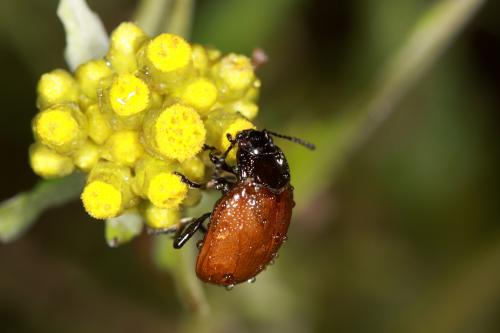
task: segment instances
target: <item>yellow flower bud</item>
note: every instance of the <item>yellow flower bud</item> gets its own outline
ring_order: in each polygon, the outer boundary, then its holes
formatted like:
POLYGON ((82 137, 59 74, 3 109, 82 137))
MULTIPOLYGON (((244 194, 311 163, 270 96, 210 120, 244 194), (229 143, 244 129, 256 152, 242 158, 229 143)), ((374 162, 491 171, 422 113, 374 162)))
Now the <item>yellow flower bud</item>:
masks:
POLYGON ((200 45, 194 44, 196 45, 192 45, 192 58, 193 66, 198 73, 199 74, 204 74, 208 69, 210 64, 209 61, 208 55, 204 47, 200 45))
POLYGON ((239 113, 246 118, 250 120, 253 120, 257 115, 259 110, 258 105, 252 102, 247 101, 243 100, 238 100, 237 102, 231 103, 224 108, 227 110, 233 112, 237 112, 239 113))
POLYGON ((89 175, 87 182, 81 197, 84 206, 87 213, 97 219, 105 219, 115 217, 121 214, 123 210, 138 203, 132 193, 130 184, 131 180, 131 174, 129 169, 107 162, 99 162, 92 170, 89 175))
POLYGON ((88 183, 85 187, 81 197, 85 208, 88 214, 97 219, 105 219, 114 217, 119 215, 122 210, 122 195, 119 189, 108 183, 97 180, 88 183))
POLYGON ((130 130, 125 130, 113 133, 106 142, 102 153, 102 157, 107 160, 120 164, 128 166, 133 166, 136 161, 144 154, 144 150, 140 142, 139 135, 136 131, 130 130))
POLYGON ((153 80, 154 88, 165 93, 170 93, 176 87, 182 84, 189 76, 193 69, 191 61, 192 55, 191 46, 182 38, 172 34, 165 33, 158 36, 152 40, 138 52, 138 57, 139 67, 145 68, 147 73, 153 80))
POLYGON ((88 62, 81 65, 76 69, 75 76, 78 83, 81 89, 85 95, 93 100, 97 100, 98 94, 98 90, 100 86, 100 81, 109 76, 113 74, 111 70, 104 60, 100 59, 101 60, 93 60, 88 62))
POLYGON ((172 172, 178 169, 179 163, 173 160, 160 160, 151 156, 148 154, 144 154, 136 163, 134 168, 135 176, 133 186, 134 191, 136 194, 145 198, 147 189, 147 183, 151 177, 161 172, 172 172))
POLYGON ((123 22, 111 33, 110 49, 106 57, 109 61, 113 69, 118 73, 132 73, 137 70, 136 54, 143 43, 147 40, 147 36, 141 28, 135 24, 130 22, 123 22))
POLYGON ((199 78, 186 85, 181 95, 181 99, 184 103, 193 107, 202 115, 207 113, 217 100, 217 89, 215 85, 209 80, 205 78, 199 78))
POLYGON ((72 173, 74 169, 74 165, 70 158, 59 154, 47 147, 39 143, 31 145, 29 153, 31 166, 35 173, 44 178, 49 178, 62 177, 72 173))
POLYGON ((124 117, 132 116, 144 111, 149 107, 150 101, 150 92, 146 83, 137 77, 131 74, 120 74, 112 82, 109 92, 109 102, 112 110, 119 116, 124 117))
POLYGON ((244 95, 255 79, 254 71, 250 60, 247 56, 233 54, 229 54, 221 59, 220 61, 213 66, 212 73, 217 83, 222 100, 232 100, 240 98, 244 95))
POLYGON ((82 144, 82 146, 77 149, 73 156, 74 163, 79 169, 83 171, 88 172, 96 165, 99 160, 100 155, 100 151, 99 147, 90 141, 87 141, 82 144))
POLYGON ((180 211, 176 208, 161 208, 154 205, 147 201, 144 205, 142 212, 145 219, 146 223, 150 228, 159 229, 164 229, 168 228, 173 227, 179 224, 180 220, 180 211))
POLYGON ((93 141, 99 145, 101 145, 108 139, 112 132, 111 126, 105 114, 101 112, 100 108, 97 104, 93 104, 87 108, 85 113, 87 117, 88 121, 88 135, 93 141))
POLYGON ((193 108, 179 104, 175 104, 160 110, 149 113, 144 122, 144 133, 148 146, 153 149, 156 153, 165 158, 175 159, 181 161, 191 158, 200 152, 205 141, 206 132, 201 119, 197 112, 193 108))
POLYGON ((36 137, 39 141, 60 153, 67 153, 74 149, 85 139, 87 126, 85 117, 76 105, 72 104, 59 104, 42 111, 35 118, 33 122, 33 131, 36 137))
POLYGON ((150 178, 147 186, 147 190, 146 194, 149 199, 155 206, 165 208, 171 208, 179 206, 186 197, 188 189, 187 185, 182 182, 180 177, 172 173, 165 172, 161 172, 150 178))
POLYGON ((187 194, 188 189, 187 185, 182 182, 179 176, 175 175, 173 171, 178 169, 178 163, 172 160, 162 161, 146 155, 136 163, 135 172, 136 175, 134 185, 134 192, 141 196, 149 199, 152 203, 158 207, 167 208, 177 207, 183 201, 187 194))
POLYGON ((205 175, 205 165, 201 159, 197 157, 192 158, 185 161, 180 164, 179 172, 186 176, 189 179, 193 181, 199 182, 203 180, 205 175))
POLYGON ((38 97, 37 102, 39 108, 42 109, 49 107, 55 104, 66 102, 78 102, 79 92, 78 86, 71 74, 64 70, 60 69, 57 69, 42 75, 37 86, 38 97))
POLYGON ((191 58, 191 47, 182 37, 171 34, 165 33, 153 39, 147 47, 146 54, 147 59, 154 69, 158 70, 160 72, 166 73, 185 68, 189 65, 191 58))
POLYGON ((219 60, 222 54, 221 51, 215 48, 211 47, 205 47, 209 61, 213 63, 219 60))
POLYGON ((259 98, 260 93, 261 81, 258 79, 256 79, 248 90, 243 98, 244 101, 255 102, 257 102, 259 98))

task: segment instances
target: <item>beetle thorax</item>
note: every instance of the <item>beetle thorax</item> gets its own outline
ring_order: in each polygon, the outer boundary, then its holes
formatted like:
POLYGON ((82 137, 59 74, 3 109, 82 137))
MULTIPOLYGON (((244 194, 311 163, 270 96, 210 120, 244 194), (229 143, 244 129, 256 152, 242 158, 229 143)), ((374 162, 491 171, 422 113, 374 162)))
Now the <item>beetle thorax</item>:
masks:
POLYGON ((281 149, 274 144, 270 136, 264 131, 248 130, 240 133, 237 138, 238 145, 237 162, 238 175, 240 182, 249 179, 253 179, 257 184, 261 184, 275 190, 279 190, 290 181, 290 176, 288 164, 281 149))

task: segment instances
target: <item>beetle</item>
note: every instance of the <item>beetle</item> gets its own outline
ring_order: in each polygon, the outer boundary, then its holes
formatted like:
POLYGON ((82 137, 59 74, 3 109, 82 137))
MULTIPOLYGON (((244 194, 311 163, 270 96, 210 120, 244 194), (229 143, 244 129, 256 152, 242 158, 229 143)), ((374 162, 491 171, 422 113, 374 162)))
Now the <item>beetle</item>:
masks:
POLYGON ((293 188, 290 183, 290 173, 288 163, 282 151, 273 141, 272 136, 283 138, 300 144, 312 150, 316 146, 300 139, 264 130, 247 129, 240 132, 234 138, 228 135, 230 146, 222 155, 213 147, 207 146, 203 148, 210 151, 209 157, 215 167, 213 180, 204 185, 193 182, 182 174, 177 173, 181 180, 192 188, 211 187, 222 191, 222 197, 216 202, 213 211, 193 220, 187 226, 179 228, 173 244, 175 248, 181 248, 199 229, 204 230, 203 223, 206 219, 210 218, 196 263, 196 274, 202 280, 209 283, 231 287, 235 284, 253 280, 276 256, 281 244, 285 241, 293 207, 293 188), (227 154, 237 146, 236 165, 233 169, 226 162, 227 154))

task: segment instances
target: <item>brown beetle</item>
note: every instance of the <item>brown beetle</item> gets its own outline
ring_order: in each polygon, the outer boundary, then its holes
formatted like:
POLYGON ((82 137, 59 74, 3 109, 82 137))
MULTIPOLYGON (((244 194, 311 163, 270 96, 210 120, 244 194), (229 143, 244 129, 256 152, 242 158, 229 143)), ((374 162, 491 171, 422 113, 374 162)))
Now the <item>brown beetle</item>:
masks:
MULTIPOLYGON (((208 185, 222 191, 223 195, 216 203, 212 213, 208 213, 194 220, 185 228, 180 229, 174 243, 174 248, 180 248, 199 229, 203 229, 204 219, 211 218, 196 262, 196 273, 201 280, 218 285, 230 286, 253 279, 276 255, 286 236, 293 206, 293 188, 290 184, 290 174, 288 164, 281 149, 273 143, 271 135, 287 139, 301 144, 313 150, 314 146, 299 139, 274 133, 266 130, 260 131, 250 129, 242 131, 234 138, 228 136, 231 145, 220 157, 214 153, 215 147, 204 147, 211 150, 210 157, 215 166, 214 178, 208 185), (225 159, 230 150, 237 145, 238 149, 237 154, 237 163, 234 169, 226 164, 225 159), (235 182, 226 177, 220 176, 225 172, 237 177, 235 182)), ((205 186, 192 182, 183 175, 178 174, 186 184, 195 189, 205 186)))

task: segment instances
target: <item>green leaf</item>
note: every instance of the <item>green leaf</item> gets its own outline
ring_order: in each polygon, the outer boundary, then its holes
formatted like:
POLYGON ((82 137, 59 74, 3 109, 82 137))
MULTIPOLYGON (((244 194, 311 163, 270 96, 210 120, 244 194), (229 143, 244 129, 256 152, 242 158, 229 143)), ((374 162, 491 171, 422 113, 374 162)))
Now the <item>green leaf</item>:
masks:
POLYGON ((61 0, 58 7, 57 12, 58 16, 63 23, 66 34, 66 41, 65 58, 71 70, 75 70, 78 65, 89 60, 103 57, 106 53, 108 49, 109 39, 102 22, 98 16, 90 10, 85 0, 61 0))
POLYGON ((143 224, 142 218, 138 213, 134 212, 127 212, 117 217, 106 220, 105 229, 105 235, 107 243, 110 247, 116 247, 125 243, 137 236, 142 232, 143 224))
MULTIPOLYGON (((193 272, 193 266, 197 252, 196 247, 193 246, 192 242, 179 249, 174 249, 172 243, 172 238, 166 235, 160 235, 155 238, 153 253, 154 262, 160 270, 170 273, 174 279, 179 297, 190 312, 197 317, 204 318, 210 313, 210 307, 207 301, 201 282, 193 272)), ((196 331, 200 331, 198 328, 196 331)))
POLYGON ((19 238, 36 220, 46 209, 60 205, 79 197, 84 184, 84 176, 78 172, 69 176, 60 179, 40 181, 34 189, 29 192, 21 193, 7 200, 0 204, 0 242, 10 242, 19 238))

